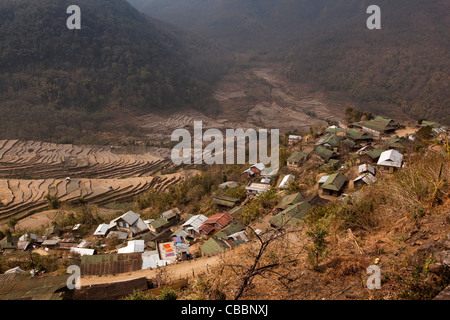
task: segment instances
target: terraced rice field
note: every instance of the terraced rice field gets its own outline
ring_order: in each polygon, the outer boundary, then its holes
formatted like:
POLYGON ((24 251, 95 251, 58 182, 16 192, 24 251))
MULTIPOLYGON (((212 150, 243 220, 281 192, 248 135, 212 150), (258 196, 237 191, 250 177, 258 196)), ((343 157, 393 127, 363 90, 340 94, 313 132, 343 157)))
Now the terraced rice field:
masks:
POLYGON ((134 154, 120 148, 102 147, 84 147, 67 144, 56 144, 31 141, 9 140, 0 140, 0 220, 14 216, 20 218, 48 208, 47 194, 56 195, 61 202, 68 203, 76 203, 83 197, 88 203, 100 205, 111 203, 132 201, 135 196, 152 188, 163 193, 169 186, 182 182, 190 172, 185 172, 162 176, 159 172, 163 169, 169 169, 174 165, 164 154, 164 150, 158 147, 155 154, 148 151, 134 154))
POLYGON ((106 147, 82 147, 71 145, 46 143, 30 141, 8 140, 0 140, 0 178, 18 178, 37 179, 75 177, 104 178, 144 177, 153 175, 164 167, 171 166, 171 161, 160 154, 156 155, 148 153, 140 154, 118 154, 106 147))
POLYGON ((0 219, 8 218, 13 215, 17 215, 18 219, 48 207, 48 203, 45 197, 47 194, 56 195, 61 202, 70 203, 77 203, 81 197, 89 203, 93 204, 102 205, 110 203, 131 201, 137 195, 153 188, 158 191, 164 192, 169 186, 179 183, 185 179, 185 174, 172 174, 154 177, 137 177, 122 179, 72 179, 68 180, 64 179, 41 179, 31 180, 9 179, 0 180, 0 219))

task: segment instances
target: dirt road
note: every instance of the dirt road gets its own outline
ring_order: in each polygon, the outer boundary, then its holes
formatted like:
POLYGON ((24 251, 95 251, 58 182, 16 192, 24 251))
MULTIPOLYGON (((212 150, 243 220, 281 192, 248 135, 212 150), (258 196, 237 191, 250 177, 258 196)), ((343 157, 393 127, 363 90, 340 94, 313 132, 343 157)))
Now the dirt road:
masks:
MULTIPOLYGON (((199 274, 207 272, 209 268, 218 264, 220 260, 220 256, 214 256, 212 257, 197 259, 166 266, 164 269, 167 275, 174 279, 178 279, 181 277, 189 277, 196 276, 199 274)), ((142 277, 153 278, 158 273, 160 269, 154 269, 152 270, 141 270, 133 272, 116 275, 102 276, 90 276, 82 277, 81 284, 83 286, 128 280, 134 279, 142 277)))

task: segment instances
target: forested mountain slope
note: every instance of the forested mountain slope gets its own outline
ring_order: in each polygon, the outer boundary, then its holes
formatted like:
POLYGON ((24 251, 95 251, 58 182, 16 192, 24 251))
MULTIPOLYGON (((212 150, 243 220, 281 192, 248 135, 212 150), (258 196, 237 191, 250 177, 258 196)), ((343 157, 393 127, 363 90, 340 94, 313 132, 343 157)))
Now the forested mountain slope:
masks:
POLYGON ((2 121, 0 133, 3 137, 45 139, 52 137, 61 138, 94 129, 112 115, 104 109, 114 107, 121 110, 155 110, 196 105, 209 94, 208 87, 191 69, 190 63, 192 48, 187 47, 185 32, 160 21, 150 18, 139 12, 124 0, 98 0, 58 1, 6 0, 0 2, 0 117, 2 121), (66 13, 67 8, 74 3, 81 8, 81 30, 69 30, 65 24, 70 15, 66 13))
POLYGON ((147 15, 173 23, 178 26, 195 32, 227 46, 236 52, 250 52, 271 53, 270 57, 286 57, 287 74, 291 80, 311 83, 321 90, 345 94, 361 107, 377 112, 392 106, 402 107, 404 111, 416 118, 426 118, 449 123, 450 83, 448 76, 450 68, 450 2, 443 0, 426 1, 422 0, 381 0, 376 3, 381 9, 382 30, 370 30, 365 26, 368 18, 367 8, 374 3, 367 0, 350 1, 346 0, 194 0, 127 0, 147 15))

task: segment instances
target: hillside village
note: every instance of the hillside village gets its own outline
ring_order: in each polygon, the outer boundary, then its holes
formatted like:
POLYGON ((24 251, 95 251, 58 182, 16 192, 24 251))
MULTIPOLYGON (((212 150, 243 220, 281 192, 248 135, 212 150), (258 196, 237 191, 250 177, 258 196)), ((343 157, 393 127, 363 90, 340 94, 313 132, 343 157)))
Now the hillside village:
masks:
MULTIPOLYGON (((123 298, 137 290, 145 291, 158 289, 161 285, 162 270, 170 265, 181 265, 214 257, 258 241, 272 230, 290 230, 301 226, 312 210, 333 203, 339 203, 356 196, 363 190, 393 176, 397 172, 409 167, 411 159, 418 154, 431 153, 449 155, 449 128, 438 123, 424 121, 414 126, 405 126, 392 119, 377 116, 370 120, 364 120, 348 123, 329 123, 329 127, 315 128, 304 134, 292 132, 283 137, 282 168, 278 173, 268 172, 262 163, 245 166, 233 180, 224 177, 208 195, 208 211, 196 206, 197 211, 178 206, 163 210, 149 218, 145 210, 128 210, 113 218, 91 226, 81 234, 83 223, 68 225, 59 225, 55 223, 41 234, 29 232, 19 234, 10 231, 0 242, 2 257, 6 260, 16 252, 29 252, 29 258, 35 253, 45 256, 50 255, 79 266, 83 277, 104 277, 121 274, 131 274, 145 270, 158 270, 161 275, 153 277, 132 277, 120 288, 112 282, 85 286, 76 294, 65 289, 66 275, 51 275, 35 265, 15 266, 4 262, 11 267, 0 275, 0 299, 29 298, 30 287, 34 290, 33 299, 48 298, 54 299, 123 298), (20 281, 21 289, 11 291, 10 281, 20 281), (105 295, 104 288, 112 287, 110 296, 105 295), (263 202, 264 210, 252 210, 263 202)), ((442 260, 443 265, 450 266, 447 258, 442 260)), ((190 275, 195 278, 196 270, 190 275)))

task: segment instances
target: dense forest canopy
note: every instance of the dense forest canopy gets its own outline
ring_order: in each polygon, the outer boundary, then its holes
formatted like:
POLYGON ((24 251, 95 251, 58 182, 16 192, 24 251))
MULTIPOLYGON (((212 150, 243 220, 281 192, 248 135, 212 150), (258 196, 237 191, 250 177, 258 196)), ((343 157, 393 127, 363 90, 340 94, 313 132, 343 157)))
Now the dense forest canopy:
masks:
POLYGON ((369 16, 366 11, 373 1, 365 0, 351 1, 345 0, 150 0, 127 0, 144 13, 198 33, 223 44, 236 52, 257 51, 271 58, 286 59, 287 75, 291 80, 311 83, 321 90, 344 93, 357 104, 375 112, 390 105, 400 106, 413 117, 430 119, 450 123, 450 116, 447 111, 450 104, 450 84, 448 76, 450 68, 450 2, 445 0, 380 0, 375 3, 381 8, 381 30, 370 30, 365 26, 369 16))
POLYGON ((370 30, 366 28, 365 22, 368 16, 365 11, 372 1, 359 1, 357 6, 355 2, 334 1, 334 7, 330 7, 330 13, 321 17, 319 21, 329 21, 337 27, 325 30, 313 39, 299 46, 292 51, 287 60, 290 67, 288 75, 292 80, 313 82, 323 89, 330 91, 343 92, 372 112, 380 112, 381 106, 398 105, 406 112, 417 119, 425 118, 450 124, 450 83, 449 79, 450 63, 450 2, 437 0, 430 1, 414 0, 381 1, 377 3, 382 9, 382 30, 370 30), (336 22, 340 17, 347 22, 340 25, 336 22))
POLYGON ((311 33, 313 20, 319 13, 324 0, 294 0, 173 0, 127 0, 134 6, 150 16, 170 22, 182 28, 195 32, 237 51, 255 50, 264 51, 277 51, 281 48, 287 49, 292 46, 299 37, 306 37, 311 33))
POLYGON ((139 12, 124 0, 78 0, 74 1, 58 0, 1 0, 0 5, 0 117, 3 123, 0 133, 3 137, 18 138, 44 138, 55 135, 60 138, 70 131, 79 132, 99 125, 102 119, 109 118, 104 107, 128 110, 161 110, 175 107, 198 106, 210 93, 209 78, 202 79, 202 74, 190 64, 191 56, 204 42, 198 41, 187 46, 185 33, 167 24, 149 17, 139 12), (78 5, 81 9, 81 30, 69 30, 65 24, 69 16, 66 11, 70 5, 78 5), (36 124, 32 119, 42 119, 44 123, 36 124), (51 124, 44 120, 48 117, 53 119, 51 124), (24 122, 26 126, 18 128, 24 122), (56 130, 57 125, 62 128, 56 130))

